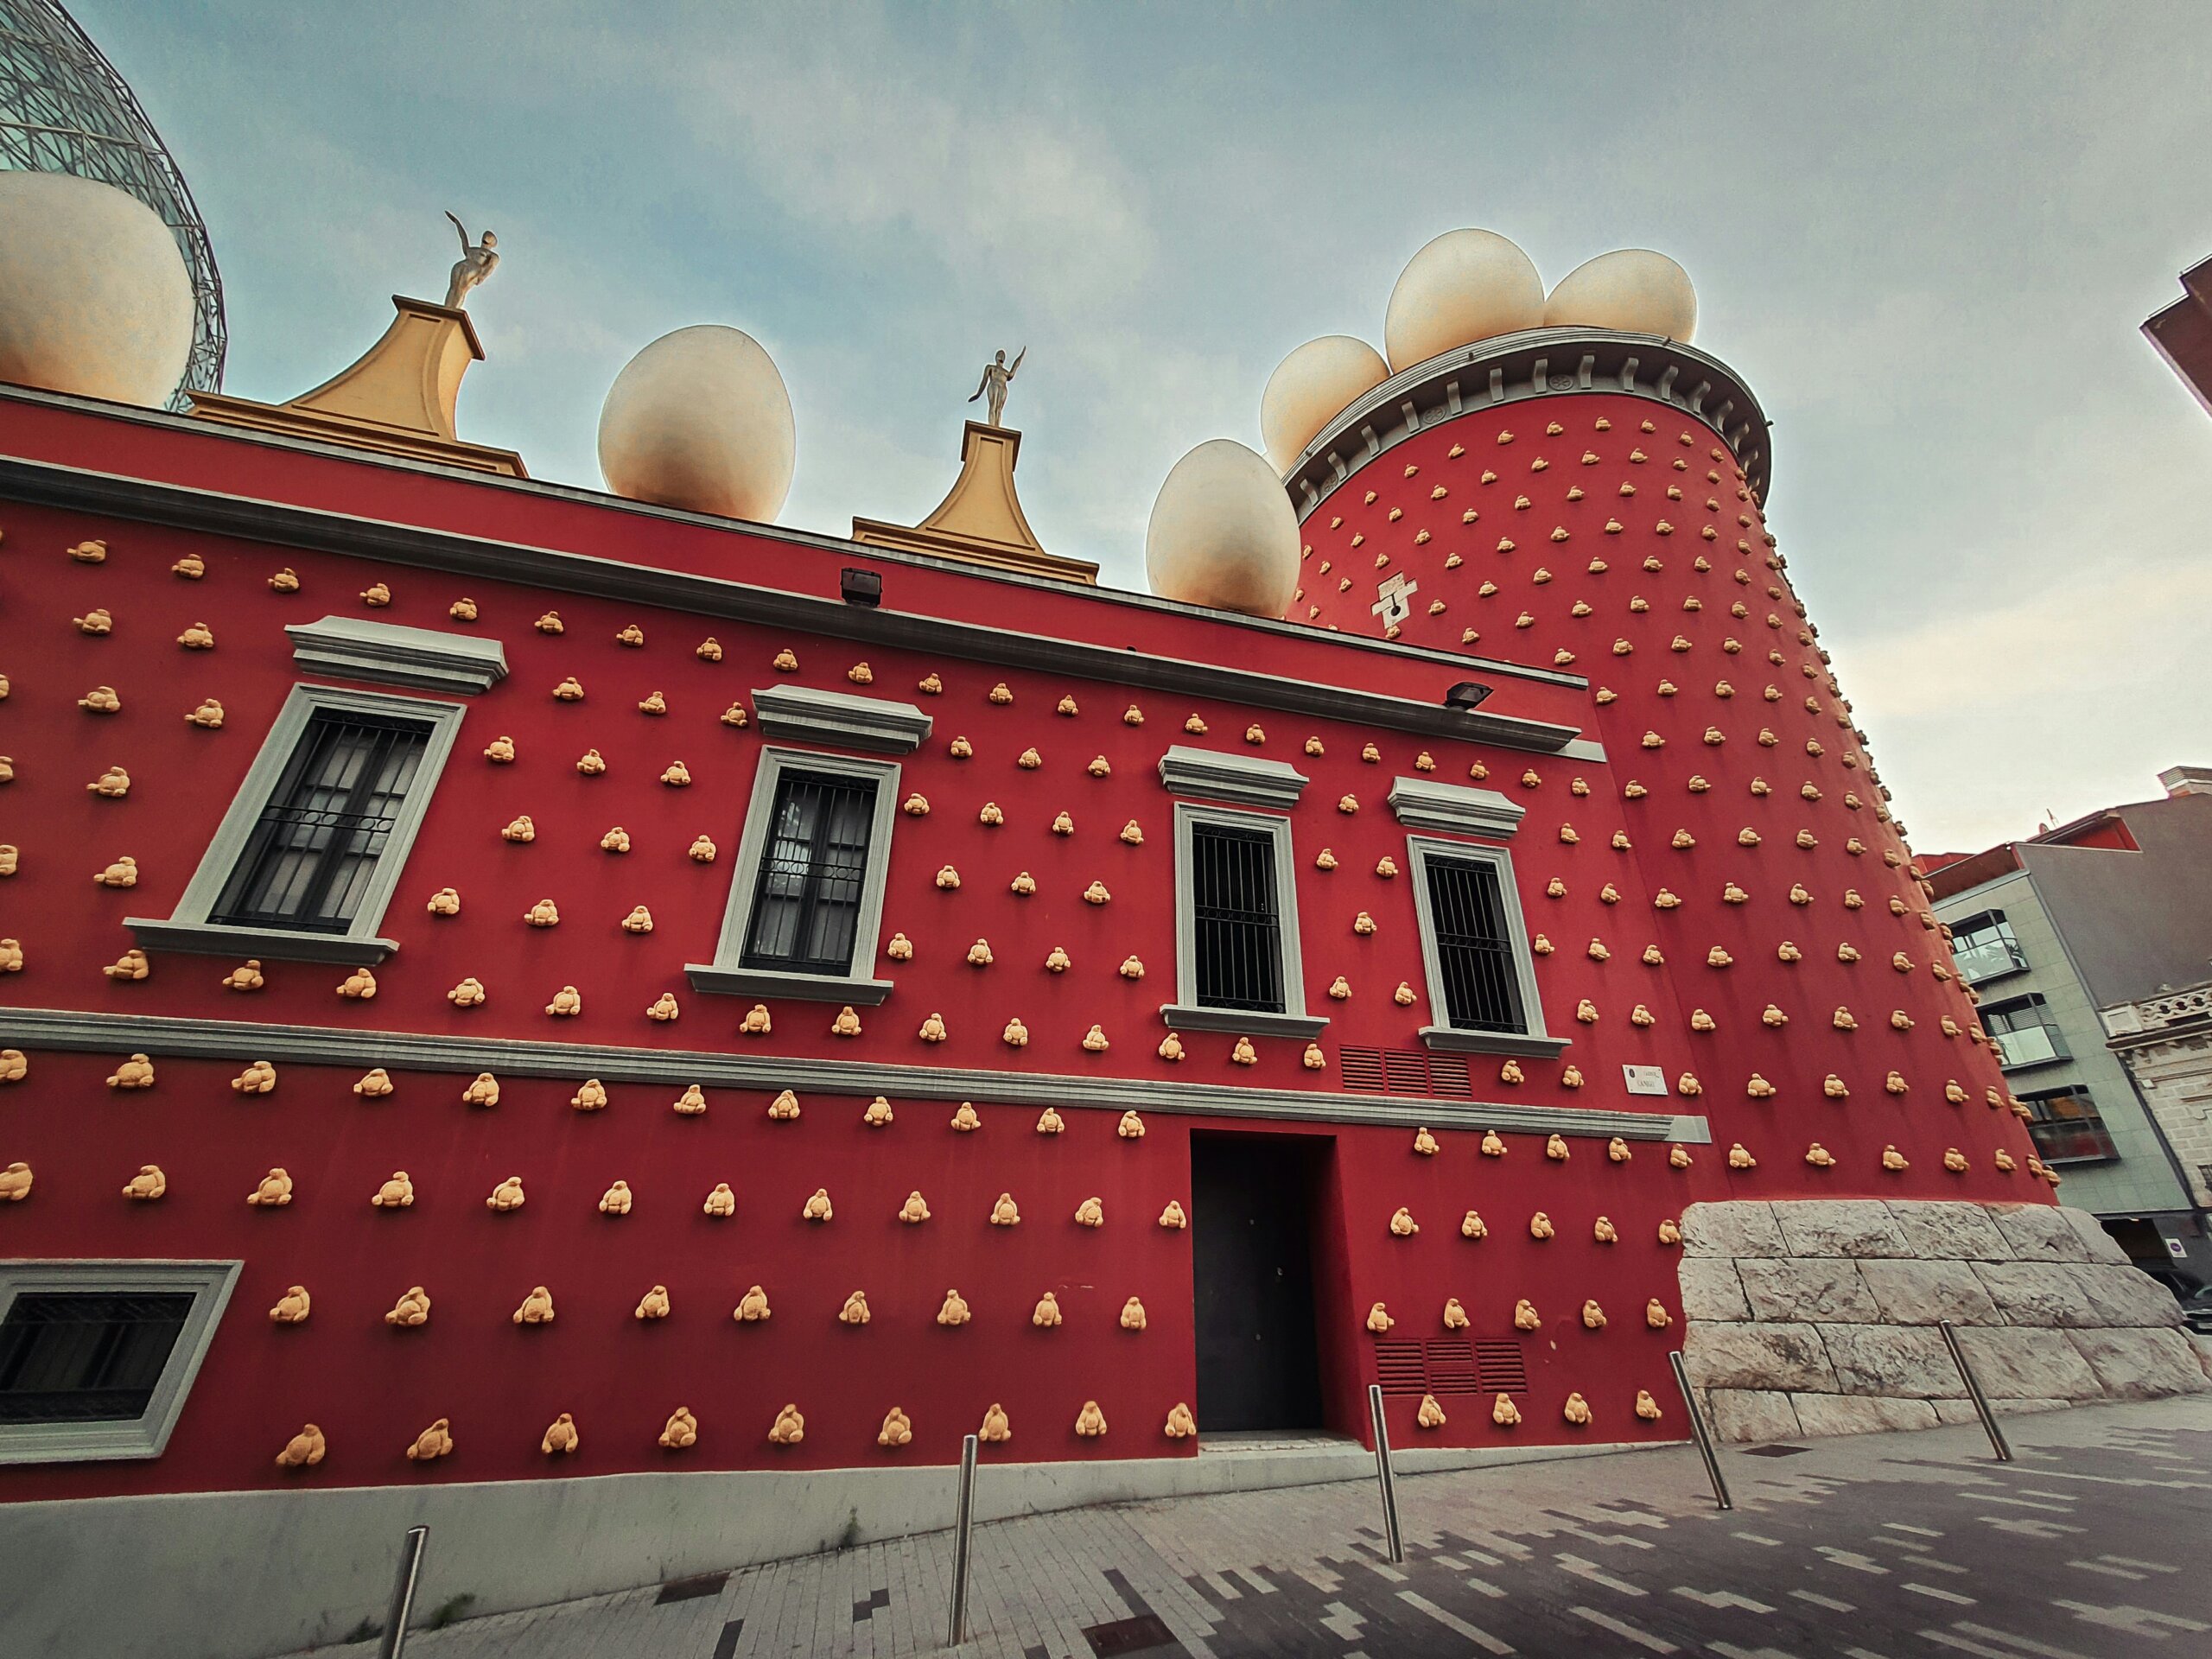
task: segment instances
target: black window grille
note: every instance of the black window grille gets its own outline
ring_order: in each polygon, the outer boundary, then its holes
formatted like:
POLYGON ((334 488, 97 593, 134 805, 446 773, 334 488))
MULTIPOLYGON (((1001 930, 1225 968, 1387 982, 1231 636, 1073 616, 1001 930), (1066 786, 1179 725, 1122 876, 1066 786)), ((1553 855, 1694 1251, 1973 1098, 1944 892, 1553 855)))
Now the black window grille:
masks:
POLYGON ((1518 1033, 1526 1032, 1514 950, 1498 868, 1493 861, 1431 856, 1425 859, 1433 931, 1449 1023, 1453 1028, 1518 1033))
POLYGON ((245 849, 209 917, 214 922, 342 934, 351 926, 426 753, 431 728, 428 723, 320 708, 311 716, 277 786, 252 828, 245 849))
POLYGON ((766 849, 760 862, 742 965, 823 975, 842 975, 850 972, 867 871, 877 785, 875 780, 785 769, 779 780, 766 849))
POLYGON ((69 1293, 20 1294, 0 1324, 0 1423, 13 1424, 135 1421, 143 1415, 196 1300, 192 1294, 69 1293))
POLYGON ((1204 1007, 1273 1013, 1284 1013, 1281 931, 1278 904, 1274 836, 1269 831, 1204 823, 1192 824, 1192 876, 1198 1004, 1204 1007))

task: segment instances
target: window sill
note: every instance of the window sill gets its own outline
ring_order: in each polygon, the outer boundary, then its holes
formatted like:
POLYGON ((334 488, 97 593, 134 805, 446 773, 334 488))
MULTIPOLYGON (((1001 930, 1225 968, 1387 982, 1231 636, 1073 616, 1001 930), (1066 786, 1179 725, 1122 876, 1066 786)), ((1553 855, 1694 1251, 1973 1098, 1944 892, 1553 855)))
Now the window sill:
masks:
POLYGON ((855 1006, 880 1006, 894 988, 893 981, 844 976, 829 976, 694 963, 685 967, 693 990, 702 993, 788 998, 855 1006))
POLYGON ((2000 1074, 2008 1076, 2040 1068, 2069 1064, 2075 1057, 2068 1053, 2029 1058, 2018 1061, 2006 1062, 2000 1059, 2000 1074))
POLYGON ((1545 1058, 1555 1058, 1570 1046, 1571 1039, 1429 1026, 1421 1028, 1419 1034, 1424 1045, 1433 1050, 1459 1052, 1500 1053, 1511 1056, 1545 1058))
POLYGON ((1249 1037, 1276 1037, 1309 1040, 1318 1036, 1329 1024, 1328 1017, 1259 1012, 1170 1004, 1160 1007, 1160 1013, 1164 1023, 1172 1027, 1230 1033, 1249 1037))
POLYGON ((140 947, 222 956, 372 966, 381 963, 400 948, 397 941, 383 938, 325 934, 282 929, 129 917, 124 919, 140 947))

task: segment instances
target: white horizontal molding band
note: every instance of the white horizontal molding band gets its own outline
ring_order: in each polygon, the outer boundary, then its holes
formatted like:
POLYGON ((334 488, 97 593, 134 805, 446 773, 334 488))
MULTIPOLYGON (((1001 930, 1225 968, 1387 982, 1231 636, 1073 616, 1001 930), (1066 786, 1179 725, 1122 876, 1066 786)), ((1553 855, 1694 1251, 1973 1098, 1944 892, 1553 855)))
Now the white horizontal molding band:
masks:
POLYGON ((525 1039, 473 1039, 420 1033, 43 1008, 15 1008, 0 1014, 0 1042, 22 1048, 346 1066, 662 1084, 938 1099, 1014 1105, 1051 1105, 1346 1124, 1446 1127, 1651 1141, 1710 1142, 1703 1116, 1410 1096, 1370 1096, 1156 1080, 900 1065, 869 1061, 560 1043, 525 1039))
MULTIPOLYGON (((922 614, 507 542, 488 540, 11 457, 0 457, 0 497, 467 576, 672 610, 993 665, 1089 679, 1118 688, 1175 693, 1440 739, 1472 741, 1554 754, 1583 735, 1578 727, 1433 704, 1343 686, 922 614)), ((1481 671, 1536 679, 1535 673, 1497 664, 1481 671)), ((853 544, 852 556, 872 557, 882 550, 853 544)), ((1549 675, 1540 677, 1579 687, 1586 681, 1549 675)))

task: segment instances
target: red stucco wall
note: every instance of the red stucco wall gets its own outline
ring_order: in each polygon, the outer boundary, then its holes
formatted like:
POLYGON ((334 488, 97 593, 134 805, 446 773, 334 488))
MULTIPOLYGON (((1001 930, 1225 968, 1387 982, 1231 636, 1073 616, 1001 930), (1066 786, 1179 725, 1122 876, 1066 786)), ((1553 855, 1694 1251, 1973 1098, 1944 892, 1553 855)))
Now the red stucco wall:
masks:
MULTIPOLYGON (((47 508, 0 504, 6 612, 0 836, 22 849, 0 909, 27 957, 0 1003, 278 1023, 1338 1090, 1344 1045, 1411 1052, 1431 1014, 1419 954, 1404 843, 1383 798, 1426 751, 1446 782, 1482 776, 1529 810, 1512 849, 1549 1027, 1574 1045, 1506 1084, 1495 1058, 1471 1057, 1477 1099, 1710 1114, 1716 1141, 1681 1171, 1648 1142, 1624 1165, 1585 1138, 1561 1165, 1525 1135, 1485 1160, 1473 1130, 1440 1130, 1440 1155, 1416 1158, 1402 1128, 1257 1126, 1335 1137, 1337 1204, 1315 1230, 1331 1422, 1357 1430, 1373 1347, 1359 1322, 1382 1300, 1407 1336, 1440 1336, 1443 1299, 1458 1295, 1484 1340, 1510 1339, 1516 1300, 1538 1306, 1520 1440, 1679 1434, 1652 1299, 1679 1313, 1658 1223, 1700 1196, 2035 1197, 2023 1131, 1980 1103, 1994 1063, 1936 1022, 1970 1015, 1961 988, 1932 979, 1938 937, 1885 907, 1893 893, 1923 909, 1857 771, 1756 527, 1702 508, 1706 448, 1635 431, 1648 404, 1595 397, 1549 401, 1572 433, 1495 443, 1496 416, 1465 416, 1370 465, 1306 525, 1314 552, 1357 577, 1348 594, 1308 575, 1320 620, 1370 630, 1374 548, 1422 582, 1407 639, 1453 646, 1473 623, 1483 652, 1548 665, 1563 644, 1618 700, 1501 676, 1488 710, 1575 724, 1605 741, 1611 766, 1408 736, 796 633, 47 508), (224 990, 225 959, 158 952, 144 982, 100 975, 130 943, 123 916, 168 916, 297 674, 282 626, 334 613, 442 630, 464 593, 507 651, 510 677, 474 699, 382 930, 400 942, 370 1002, 335 995, 344 969, 270 960, 261 993, 224 990), (858 1039, 831 1039, 830 1006, 779 1001, 771 1037, 736 1035, 747 1000, 693 994, 682 968, 712 958, 761 739, 717 717, 778 679, 915 701, 938 722, 900 780, 931 806, 895 830, 882 929, 916 945, 858 1039), (1187 1032, 1179 1068, 1155 1055, 1173 984, 1172 805, 1155 763, 1176 742, 1289 760, 1313 779, 1293 817, 1308 1007, 1332 1016, 1319 1073, 1283 1039, 1233 1067, 1230 1036, 1187 1032), (1628 1097, 1623 1063, 1699 1079, 1697 1098, 1628 1097), (1675 454, 1694 463, 1670 538, 1651 531, 1675 454), (1633 513, 1612 497, 1632 442, 1649 450, 1633 513), (135 891, 98 889, 91 875, 124 852, 142 866, 135 891), (1548 472, 1478 486, 1478 470, 1542 451, 1548 472), (456 1011, 443 994, 466 974, 489 988, 484 1007, 456 1011), (120 715, 86 715, 76 700, 100 683, 121 693, 120 715), (84 786, 118 763, 133 781, 120 802, 84 786), (1587 1431, 1560 1421, 1571 1389, 1599 1414, 1587 1431), (226 706, 219 733, 183 720, 207 696, 226 706), (580 1018, 543 1012, 563 983, 582 991, 580 1018), (1656 1427, 1630 1414, 1639 1388, 1669 1407, 1656 1427), (74 564, 63 550, 97 535, 109 561, 74 564), (105 639, 71 625, 95 604, 115 618, 105 639), (194 620, 214 629, 212 653, 175 643, 194 620), (522 912, 550 896, 563 923, 534 930, 522 912), (664 990, 683 1006, 673 1026, 643 1017, 664 990), (459 917, 424 913, 442 886, 461 893, 459 917), (516 813, 535 819, 532 845, 499 837, 516 813), (632 936, 616 925, 642 902, 657 926, 632 936), (1815 1137, 1840 1160, 1824 1172, 1800 1161, 1815 1137), (684 856, 702 831, 722 849, 711 866, 684 856), (1471 1206, 1492 1229, 1478 1244, 1457 1230, 1471 1206), (1428 545, 1431 478, 1451 480, 1428 545), (1726 1168, 1732 1141, 1758 1154, 1756 1171, 1726 1168), (497 766, 481 751, 504 734, 520 758, 497 766), (573 762, 595 746, 610 771, 587 779, 573 762), (357 594, 382 579, 394 601, 372 612, 357 594), (1575 1315, 1593 1297, 1610 1323, 1589 1332, 1575 1315), (207 563, 198 582, 169 573, 188 552, 207 563), (1781 1092, 1747 1101, 1754 1069, 1781 1092), (1422 1231, 1388 1235, 1401 1205, 1422 1231), (634 850, 598 848, 619 823, 634 850), (918 1039, 936 1010, 950 1040, 918 1039), (690 789, 657 781, 682 759, 690 789)), ((1032 1110, 989 1106, 981 1134, 954 1135, 945 1103, 893 1097, 895 1124, 863 1129, 859 1099, 806 1096, 800 1122, 770 1122, 765 1091, 715 1090, 705 1118, 676 1116, 672 1090, 618 1084, 606 1112, 572 1111, 574 1080, 510 1080, 496 1111, 461 1105, 462 1075, 399 1071, 390 1100, 354 1097, 353 1071, 284 1065, 274 1095, 234 1096, 230 1064, 162 1058, 152 1091, 109 1091, 114 1056, 31 1052, 29 1077, 0 1093, 0 1159, 35 1166, 35 1196, 0 1208, 0 1255, 241 1256, 246 1271, 168 1452, 157 1462, 0 1472, 0 1497, 533 1476, 544 1423, 573 1412, 586 1448, 550 1473, 661 1467, 654 1434, 677 1403, 703 1426, 686 1468, 947 1460, 991 1400, 1007 1404, 1017 1459, 1172 1455, 1166 1409, 1193 1397, 1188 1236, 1153 1224, 1170 1198, 1190 1205, 1188 1131, 1222 1122, 1152 1113, 1141 1142, 1118 1141, 1113 1115, 1065 1107, 1066 1135, 1036 1136, 1032 1110), (330 1459, 296 1477, 270 1461, 303 1420, 326 1430, 330 1459), (451 1417, 460 1451, 425 1468, 400 1453, 433 1417, 451 1417), (380 1316, 414 1282, 435 1298, 429 1327, 395 1332, 380 1316), (279 1163, 298 1184, 288 1209, 250 1210, 245 1194, 279 1163), (518 1330, 508 1315, 534 1283, 553 1288, 556 1323, 518 1330), (295 1281, 315 1298, 304 1327, 270 1327, 264 1312, 295 1281), (147 1161, 168 1172, 168 1198, 132 1205, 118 1190, 147 1161), (915 1444, 892 1455, 873 1443, 891 1404, 913 1416, 915 1444), (401 1216, 367 1203, 396 1167, 423 1195, 401 1216), (675 1316, 647 1326, 629 1311, 652 1283, 669 1285, 675 1316), (528 1205, 494 1216, 483 1199, 504 1175, 523 1176, 528 1205), (1059 1288, 1067 1325, 1039 1333, 1027 1313, 1044 1288, 1059 1288), (808 1416, 802 1447, 765 1438, 786 1400, 808 1416), (728 1317, 751 1282, 772 1299, 766 1326, 728 1317), (976 1310, 962 1331, 932 1323, 949 1286, 976 1310), (1103 1441, 1071 1433, 1087 1397, 1113 1426, 1103 1441), (594 1211, 614 1178, 638 1197, 623 1220, 594 1211), (698 1213, 716 1180, 738 1192, 733 1220, 698 1213), (834 1319, 855 1287, 875 1312, 864 1331, 834 1319), (913 1187, 936 1216, 918 1229, 892 1219, 913 1187), (1020 1203, 1020 1229, 984 1224, 999 1191, 1020 1203), (837 1206, 827 1227, 798 1218, 818 1185, 837 1206), (1073 1206, 1096 1193, 1109 1224, 1075 1227, 1073 1206), (1115 1323, 1128 1294, 1148 1310, 1141 1335, 1115 1323)), ((826 594, 858 556, 470 482, 0 401, 0 445, 12 453, 826 594)), ((1434 700, 1464 668, 991 581, 895 566, 886 604, 1434 700)), ((1430 1433, 1393 1402, 1400 1444, 1497 1441, 1485 1395, 1430 1433)))

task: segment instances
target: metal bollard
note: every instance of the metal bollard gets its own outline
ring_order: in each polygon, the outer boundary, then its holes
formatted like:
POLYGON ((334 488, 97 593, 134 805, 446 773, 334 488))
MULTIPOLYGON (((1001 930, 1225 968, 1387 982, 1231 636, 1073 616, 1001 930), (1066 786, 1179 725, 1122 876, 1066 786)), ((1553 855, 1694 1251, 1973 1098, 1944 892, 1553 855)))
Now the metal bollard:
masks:
POLYGON ((2012 1451, 1995 1418, 1971 1369, 1950 1320, 1939 1320, 1939 1328, 1967 1389, 1970 1399, 1999 1461, 2007 1463, 2013 1461, 2012 1451))
POLYGON ((1721 1471, 1711 1435, 1688 1378, 1681 1353, 1675 1350, 1668 1356, 1684 1402, 1694 1438, 1704 1464, 1719 1510, 1732 1510, 1732 1501, 1721 1471))
POLYGON ((963 1440, 956 1514, 948 1646, 957 1647, 965 1641, 973 1514, 973 1494, 978 1452, 978 1436, 969 1433, 963 1440))
POLYGON ((407 1529, 379 1649, 379 1659, 400 1659, 405 1645, 407 1627, 416 1594, 419 1571, 429 1529, 420 1523, 407 1529))
POLYGON ((1382 1391, 1378 1384, 1370 1384, 1370 1402, 1389 1558, 1393 1564, 1402 1564, 1405 1559, 1398 1513, 1388 1433, 1384 1415, 1382 1391))

